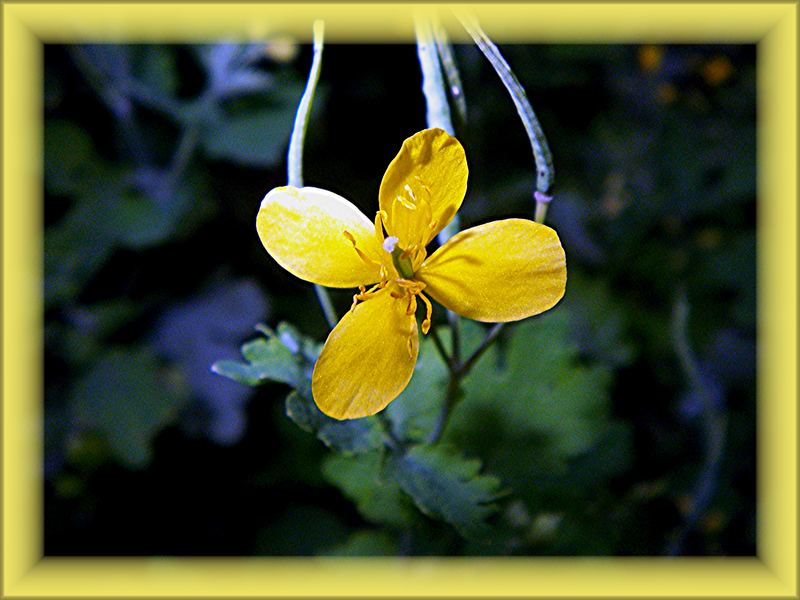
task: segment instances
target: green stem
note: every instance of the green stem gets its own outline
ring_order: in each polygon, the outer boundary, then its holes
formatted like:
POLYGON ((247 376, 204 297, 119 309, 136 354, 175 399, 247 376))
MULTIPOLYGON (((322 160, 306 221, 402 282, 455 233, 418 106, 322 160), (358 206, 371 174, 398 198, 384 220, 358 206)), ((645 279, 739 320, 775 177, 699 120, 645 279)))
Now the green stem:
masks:
POLYGON ((314 287, 316 295, 325 318, 328 325, 331 329, 337 324, 338 319, 329 294, 326 288, 315 283, 314 287))
MULTIPOLYGON (((449 134, 454 136, 454 131, 447 96, 446 87, 443 76, 432 25, 429 19, 419 15, 415 20, 416 43, 418 56, 422 73, 422 90, 426 100, 426 123, 429 128, 441 128, 449 134)), ((440 245, 445 243, 460 227, 457 214, 448 225, 438 233, 437 239, 440 245)))
MULTIPOLYGON (((290 140, 287 158, 287 168, 288 184, 298 188, 303 186, 303 173, 302 169, 304 142, 314 96, 321 69, 324 34, 324 23, 318 20, 313 23, 313 53, 312 62, 304 92, 299 103, 290 140)), ((329 294, 325 287, 315 284, 314 289, 328 325, 332 329, 336 324, 338 319, 329 294)))
POLYGON ((489 348, 503 330, 505 325, 504 323, 498 323, 493 325, 480 345, 461 366, 461 375, 463 376, 467 375, 474 365, 479 359, 489 348))
POLYGON ((455 60, 452 47, 445 29, 443 28, 438 20, 433 20, 432 25, 433 35, 435 39, 438 54, 442 69, 447 80, 450 96, 455 107, 455 111, 459 118, 461 124, 465 124, 467 120, 467 109, 463 91, 463 87, 458 69, 455 60))
POLYGON ((698 361, 692 349, 689 339, 688 324, 690 308, 685 289, 681 288, 674 305, 672 319, 672 335, 676 354, 689 385, 700 400, 702 425, 705 439, 705 455, 701 469, 696 481, 691 510, 667 547, 666 553, 671 556, 680 555, 687 537, 695 527, 710 505, 719 479, 727 428, 727 419, 723 410, 715 403, 712 393, 702 375, 698 361))
POLYGON ((451 370, 446 390, 444 402, 442 408, 435 424, 427 440, 428 444, 435 444, 440 440, 452 410, 461 396, 460 391, 460 374, 458 370, 451 370))
MULTIPOLYGON (((438 442, 442 435, 453 409, 461 398, 461 382, 481 357, 492 345, 504 328, 504 323, 498 323, 491 328, 477 349, 463 362, 456 358, 454 350, 453 356, 448 356, 436 330, 431 331, 434 343, 449 369, 448 382, 441 411, 427 441, 431 444, 438 442)), ((454 348, 456 342, 453 337, 454 348)))
POLYGON ((287 168, 289 185, 296 187, 303 187, 302 161, 304 141, 315 91, 321 68, 324 33, 324 22, 315 20, 313 27, 313 58, 305 89, 298 106, 290 141, 288 153, 288 163, 287 168))
POLYGON ((438 329, 434 324, 430 330, 428 335, 430 336, 434 343, 436 349, 449 371, 453 371, 455 368, 452 358, 448 353, 438 333, 438 329))
POLYGON ((417 50, 423 77, 422 87, 426 100, 426 120, 429 127, 439 127, 452 136, 454 133, 444 80, 431 22, 427 18, 419 16, 415 19, 415 26, 417 50))
POLYGON ((544 194, 548 192, 554 180, 554 168, 552 162, 552 156, 546 138, 524 90, 508 64, 496 46, 481 28, 475 19, 464 17, 459 17, 460 21, 479 48, 490 62, 510 94, 530 141, 537 170, 537 177, 536 190, 544 194))

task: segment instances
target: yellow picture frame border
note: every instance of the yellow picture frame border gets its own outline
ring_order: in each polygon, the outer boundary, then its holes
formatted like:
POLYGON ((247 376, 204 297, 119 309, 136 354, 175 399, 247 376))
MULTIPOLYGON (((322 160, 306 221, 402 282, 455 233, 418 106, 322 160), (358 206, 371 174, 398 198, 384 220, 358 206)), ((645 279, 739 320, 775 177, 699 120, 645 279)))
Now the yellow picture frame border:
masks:
MULTIPOLYGON (((2 8, 3 52, 2 361, 2 594, 3 598, 122 596, 250 597, 255 596, 521 596, 797 597, 797 3, 577 3, 436 5, 446 23, 453 7, 475 14, 497 42, 678 43, 757 43, 758 159, 758 384, 757 557, 747 558, 409 558, 405 559, 264 558, 43 558, 43 379, 42 226, 43 44, 91 41, 180 42, 255 39, 278 32, 309 40, 313 19, 325 19, 328 41, 409 42, 413 40, 412 12, 421 6, 408 4, 21 3, 5 2, 2 8)), ((468 41, 466 37, 451 29, 454 41, 468 41)))

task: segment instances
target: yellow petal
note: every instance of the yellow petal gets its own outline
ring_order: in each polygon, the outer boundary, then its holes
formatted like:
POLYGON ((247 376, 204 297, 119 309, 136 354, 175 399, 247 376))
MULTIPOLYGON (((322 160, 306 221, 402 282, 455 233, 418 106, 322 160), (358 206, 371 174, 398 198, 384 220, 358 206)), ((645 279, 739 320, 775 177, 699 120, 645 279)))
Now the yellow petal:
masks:
POLYGON ((307 281, 331 287, 354 287, 379 281, 380 248, 377 242, 373 223, 352 203, 332 192, 312 187, 297 188, 288 186, 271 190, 263 200, 257 218, 257 231, 263 245, 276 262, 292 274, 307 281), (349 232, 358 247, 367 259, 362 258, 345 232, 349 232))
POLYGON ((390 164, 383 178, 380 189, 380 208, 388 214, 387 231, 392 235, 397 235, 403 244, 418 244, 425 245, 450 222, 462 203, 466 190, 468 171, 465 153, 460 143, 441 129, 426 129, 405 140, 399 152, 390 164), (415 206, 415 218, 410 218, 408 206, 415 206), (406 231, 410 220, 415 231, 410 234, 406 231), (397 234, 392 229, 394 224, 398 230, 397 234))
POLYGON ((416 274, 416 278, 428 285, 425 291, 447 308, 461 315, 475 320, 489 322, 505 322, 519 320, 542 312, 554 306, 564 295, 566 282, 565 254, 555 230, 530 220, 508 219, 489 223, 465 230, 453 236, 427 260, 416 274))
POLYGON ((398 299, 391 296, 391 286, 387 286, 346 314, 330 334, 314 369, 312 380, 312 391, 315 402, 322 412, 336 419, 351 419, 372 415, 383 409, 403 391, 411 378, 418 353, 418 336, 415 316, 405 314, 409 302, 404 298, 398 299))

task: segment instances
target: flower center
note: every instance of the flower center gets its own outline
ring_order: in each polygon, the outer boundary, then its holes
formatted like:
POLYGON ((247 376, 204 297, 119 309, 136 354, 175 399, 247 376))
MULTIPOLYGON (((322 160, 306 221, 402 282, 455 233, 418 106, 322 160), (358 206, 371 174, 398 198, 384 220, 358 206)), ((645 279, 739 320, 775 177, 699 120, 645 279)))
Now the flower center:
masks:
MULTIPOLYGON (((399 273, 406 278, 410 278, 426 256, 425 248, 436 226, 432 213, 430 188, 416 175, 413 182, 405 184, 401 193, 397 195, 383 215, 384 222, 387 231, 392 239, 396 237, 403 250, 402 259, 410 258, 411 268, 398 266, 398 261, 393 253, 393 261, 399 273)), ((392 253, 394 249, 387 251, 392 253)))

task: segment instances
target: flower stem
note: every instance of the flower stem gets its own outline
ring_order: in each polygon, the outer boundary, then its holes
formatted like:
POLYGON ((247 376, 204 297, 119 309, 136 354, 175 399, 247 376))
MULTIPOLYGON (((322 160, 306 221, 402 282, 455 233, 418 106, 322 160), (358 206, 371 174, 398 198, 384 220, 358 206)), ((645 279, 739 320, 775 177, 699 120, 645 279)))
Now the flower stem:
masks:
POLYGON ((713 497, 720 471, 726 437, 727 419, 723 410, 716 402, 703 377, 696 357, 689 342, 688 323, 690 307, 685 290, 681 289, 674 305, 672 319, 672 333, 676 354, 689 385, 700 400, 702 423, 706 445, 704 461, 696 483, 691 510, 665 550, 667 555, 674 556, 682 554, 685 541, 705 513, 713 497))
MULTIPOLYGON (((298 107, 290 140, 287 158, 287 168, 288 184, 295 187, 303 187, 302 161, 305 135, 309 119, 314 96, 321 69, 324 34, 324 21, 316 20, 313 25, 313 56, 306 86, 298 107)), ((325 287, 315 283, 314 287, 316 295, 329 327, 333 328, 338 320, 329 293, 325 287)))
POLYGON ((338 321, 338 319, 329 294, 326 288, 315 283, 314 287, 316 295, 325 318, 328 325, 331 329, 335 326, 338 321))
MULTIPOLYGON (((428 128, 441 128, 449 134, 454 136, 454 130, 447 95, 446 85, 442 73, 442 68, 435 38, 433 25, 428 17, 418 15, 415 19, 415 26, 417 51, 422 73, 422 90, 426 100, 426 120, 428 128)), ((445 243, 460 227, 457 214, 448 225, 438 233, 437 239, 440 245, 445 243)))
POLYGON ((433 341, 435 346, 443 361, 448 368, 449 372, 453 370, 452 357, 448 354, 438 333, 436 326, 432 326, 429 332, 430 337, 433 341))
MULTIPOLYGON (((491 346, 503 330, 504 324, 499 322, 491 328, 477 349, 463 362, 453 354, 449 357, 437 333, 432 329, 434 343, 449 369, 449 376, 443 405, 436 422, 427 441, 431 444, 438 442, 442 435, 452 410, 461 398, 461 382, 480 358, 491 346)), ((455 349, 456 339, 455 329, 450 329, 453 334, 453 346, 455 349)))
POLYGON ((313 27, 313 58, 305 89, 298 106, 290 141, 287 159, 288 184, 295 187, 303 187, 302 160, 305 136, 316 87, 321 69, 324 33, 324 22, 315 20, 313 27))
POLYGON ((479 359, 489 348, 498 337, 503 330, 505 325, 504 323, 495 323, 488 332, 486 336, 480 345, 467 359, 461 366, 460 370, 462 377, 468 374, 474 365, 479 359))
POLYGON ((459 316, 455 313, 448 310, 447 313, 449 323, 451 331, 452 345, 452 363, 459 368, 461 367, 460 321, 459 316))
POLYGON ((439 441, 443 433, 451 412, 453 408, 461 396, 461 388, 460 384, 461 376, 458 370, 451 369, 446 390, 444 402, 434 427, 427 440, 428 444, 434 444, 439 441))
POLYGON ((524 90, 508 64, 496 46, 481 28, 474 18, 459 17, 462 24, 482 52, 495 70, 510 94, 530 140, 531 145, 537 170, 537 177, 536 190, 542 193, 547 193, 554 181, 554 171, 551 153, 546 138, 524 90))

